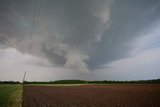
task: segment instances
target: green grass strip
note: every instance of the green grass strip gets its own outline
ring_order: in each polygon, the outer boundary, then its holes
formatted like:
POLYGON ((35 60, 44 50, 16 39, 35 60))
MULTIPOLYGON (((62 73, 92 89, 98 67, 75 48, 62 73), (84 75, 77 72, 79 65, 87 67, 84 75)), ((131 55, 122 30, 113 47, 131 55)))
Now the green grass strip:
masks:
POLYGON ((1 83, 0 88, 0 107, 21 107, 22 101, 21 97, 22 99, 22 85, 9 85, 11 84, 2 85, 1 83))

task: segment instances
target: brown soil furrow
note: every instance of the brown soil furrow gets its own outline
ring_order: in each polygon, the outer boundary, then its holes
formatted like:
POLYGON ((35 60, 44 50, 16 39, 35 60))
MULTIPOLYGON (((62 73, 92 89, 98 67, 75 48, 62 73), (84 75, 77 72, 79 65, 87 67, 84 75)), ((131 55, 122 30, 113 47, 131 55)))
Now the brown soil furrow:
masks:
POLYGON ((160 84, 113 84, 111 85, 92 85, 72 86, 63 87, 47 86, 25 86, 24 88, 23 99, 24 97, 23 107, 159 107, 160 103, 160 84))

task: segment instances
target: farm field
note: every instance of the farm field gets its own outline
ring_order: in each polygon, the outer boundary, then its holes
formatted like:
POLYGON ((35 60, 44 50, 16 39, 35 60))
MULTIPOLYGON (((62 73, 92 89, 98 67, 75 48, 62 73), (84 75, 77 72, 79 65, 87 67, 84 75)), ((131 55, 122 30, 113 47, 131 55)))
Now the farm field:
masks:
POLYGON ((87 85, 69 86, 63 87, 65 86, 37 86, 27 85, 24 87, 23 94, 23 107, 158 107, 160 104, 160 84, 111 84, 109 85, 87 85))
POLYGON ((2 85, 1 83, 0 88, 0 107, 21 107, 22 99, 22 85, 18 84, 20 85, 12 85, 8 84, 2 85))

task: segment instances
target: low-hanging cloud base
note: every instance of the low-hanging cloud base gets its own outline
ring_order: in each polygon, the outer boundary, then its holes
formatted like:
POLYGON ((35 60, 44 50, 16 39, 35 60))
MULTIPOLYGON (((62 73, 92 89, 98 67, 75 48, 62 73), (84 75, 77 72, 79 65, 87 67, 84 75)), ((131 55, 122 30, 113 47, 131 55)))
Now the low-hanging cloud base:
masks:
MULTIPOLYGON (((37 20, 33 20, 33 15, 36 4, 36 1, 28 0, 22 0, 8 1, 2 0, 0 3, 0 58, 2 67, 0 67, 0 71, 3 76, 0 76, 0 80, 4 80, 8 78, 12 78, 16 79, 16 75, 20 74, 18 78, 20 79, 24 70, 33 71, 28 74, 29 75, 28 79, 33 81, 33 78, 37 80, 45 80, 65 78, 95 79, 124 79, 131 79, 152 78, 149 76, 151 72, 159 74, 158 69, 159 69, 158 64, 155 64, 159 58, 156 56, 159 51, 155 51, 155 61, 148 65, 148 74, 137 77, 139 72, 145 73, 145 66, 142 64, 138 65, 134 65, 132 72, 127 71, 133 60, 127 60, 128 65, 124 67, 123 62, 126 58, 130 59, 132 56, 136 59, 141 59, 145 61, 144 55, 146 59, 150 57, 150 53, 147 57, 144 54, 138 57, 141 52, 148 52, 152 50, 160 48, 159 40, 160 40, 159 34, 160 14, 160 5, 159 1, 141 0, 133 0, 135 1, 125 0, 121 1, 115 0, 69 0, 58 1, 60 0, 48 1, 42 0, 42 5, 38 7, 39 12, 37 20), (119 61, 122 68, 111 62, 119 61), (114 70, 110 69, 111 63, 114 70), (128 74, 134 74, 133 78, 128 74), (154 64, 156 69, 152 70, 154 64), (118 76, 121 75, 129 75, 127 76, 118 76), (123 72, 124 68, 126 72, 123 72)), ((139 60, 135 60, 136 64, 139 60)), ((149 59, 147 60, 154 61, 149 59)))

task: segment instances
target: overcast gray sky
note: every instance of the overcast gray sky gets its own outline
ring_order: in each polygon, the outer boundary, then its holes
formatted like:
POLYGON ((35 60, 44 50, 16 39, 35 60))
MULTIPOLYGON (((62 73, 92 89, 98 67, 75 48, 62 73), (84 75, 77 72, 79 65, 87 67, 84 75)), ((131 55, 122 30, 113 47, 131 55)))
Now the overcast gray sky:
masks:
POLYGON ((25 70, 27 70, 26 80, 35 81, 49 81, 61 79, 75 79, 98 80, 128 80, 151 79, 155 79, 160 78, 160 0, 0 0, 0 80, 16 80, 21 81, 25 70))

